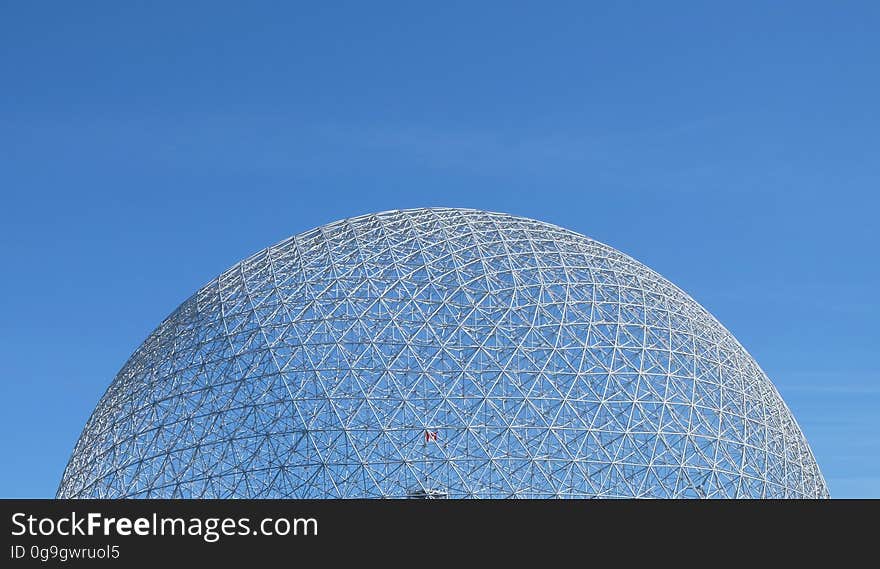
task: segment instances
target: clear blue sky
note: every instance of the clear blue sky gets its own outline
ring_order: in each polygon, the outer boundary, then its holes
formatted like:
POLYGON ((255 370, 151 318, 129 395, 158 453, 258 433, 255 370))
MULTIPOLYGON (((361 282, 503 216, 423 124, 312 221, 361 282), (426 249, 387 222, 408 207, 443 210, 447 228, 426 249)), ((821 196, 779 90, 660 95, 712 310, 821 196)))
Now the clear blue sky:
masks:
POLYGON ((339 218, 380 210, 424 206, 462 206, 509 212, 557 223, 606 242, 644 262, 689 292, 735 334, 773 379, 806 433, 835 497, 880 496, 880 374, 878 370, 880 155, 880 4, 874 2, 533 2, 268 3, 256 2, 5 2, 0 5, 0 362, 0 496, 52 497, 70 452, 93 406, 130 353, 167 314, 206 281, 241 258, 282 238, 339 218))

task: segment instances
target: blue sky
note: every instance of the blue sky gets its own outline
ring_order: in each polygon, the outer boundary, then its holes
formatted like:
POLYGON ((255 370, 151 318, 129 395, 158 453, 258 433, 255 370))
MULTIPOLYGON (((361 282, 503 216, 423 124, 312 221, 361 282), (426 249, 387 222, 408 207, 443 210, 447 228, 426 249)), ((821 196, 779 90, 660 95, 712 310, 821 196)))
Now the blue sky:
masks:
POLYGON ((339 218, 373 211, 422 206, 461 206, 509 212, 557 223, 608 243, 647 264, 689 292, 735 334, 773 379, 810 441, 834 497, 880 497, 880 374, 878 370, 880 158, 880 5, 874 2, 709 2, 352 3, 85 2, 0 4, 0 340, 0 452, 0 497, 51 497, 67 458, 93 406, 129 355, 162 319, 197 288, 242 257, 293 234, 339 218))

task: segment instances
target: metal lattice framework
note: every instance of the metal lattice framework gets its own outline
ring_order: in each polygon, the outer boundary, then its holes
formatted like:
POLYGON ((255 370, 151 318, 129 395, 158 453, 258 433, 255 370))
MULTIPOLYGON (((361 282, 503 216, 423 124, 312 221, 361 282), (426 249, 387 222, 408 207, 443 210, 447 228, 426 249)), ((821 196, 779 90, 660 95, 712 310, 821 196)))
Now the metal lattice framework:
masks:
POLYGON ((828 497, 827 488, 804 436, 773 385, 748 353, 705 309, 657 273, 610 247, 557 226, 507 215, 459 209, 421 209, 374 214, 341 221, 292 237, 235 265, 189 298, 152 333, 121 370, 91 416, 65 470, 57 497, 277 497, 281 498, 390 497, 809 497, 828 497))

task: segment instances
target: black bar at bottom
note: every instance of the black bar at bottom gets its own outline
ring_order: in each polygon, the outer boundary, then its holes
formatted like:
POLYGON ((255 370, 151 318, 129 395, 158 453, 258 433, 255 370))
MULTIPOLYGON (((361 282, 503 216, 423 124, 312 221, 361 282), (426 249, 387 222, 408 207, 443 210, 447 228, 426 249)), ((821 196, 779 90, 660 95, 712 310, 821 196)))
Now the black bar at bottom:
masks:
POLYGON ((705 548, 729 562, 740 556, 747 563, 753 548, 804 552, 823 548, 839 537, 848 554, 874 544, 880 501, 599 501, 492 500, 484 501, 432 500, 115 500, 0 500, 4 524, 1 567, 40 565, 136 567, 140 566, 275 565, 284 560, 283 566, 338 566, 344 562, 386 566, 467 567, 481 559, 494 567, 506 563, 538 562, 540 567, 578 559, 588 567, 609 555, 627 566, 638 557, 675 565, 705 548))

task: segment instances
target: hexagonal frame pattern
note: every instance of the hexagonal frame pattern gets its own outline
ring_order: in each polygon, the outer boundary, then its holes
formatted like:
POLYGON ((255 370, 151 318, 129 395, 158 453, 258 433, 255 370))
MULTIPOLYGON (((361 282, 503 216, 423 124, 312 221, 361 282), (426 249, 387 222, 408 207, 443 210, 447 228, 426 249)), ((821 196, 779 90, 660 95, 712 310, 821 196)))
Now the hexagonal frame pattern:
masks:
POLYGON ((558 226, 508 215, 461 209, 419 209, 368 215, 337 222, 294 236, 237 264, 206 285, 163 321, 125 364, 92 414, 65 470, 57 497, 452 498, 739 497, 828 497, 827 487, 801 430, 769 379, 734 337, 693 299, 650 269, 610 247, 558 226))

